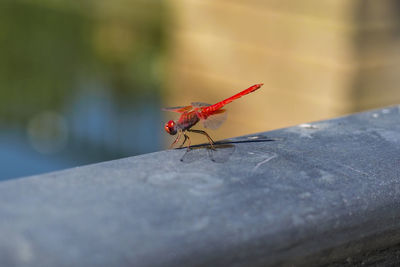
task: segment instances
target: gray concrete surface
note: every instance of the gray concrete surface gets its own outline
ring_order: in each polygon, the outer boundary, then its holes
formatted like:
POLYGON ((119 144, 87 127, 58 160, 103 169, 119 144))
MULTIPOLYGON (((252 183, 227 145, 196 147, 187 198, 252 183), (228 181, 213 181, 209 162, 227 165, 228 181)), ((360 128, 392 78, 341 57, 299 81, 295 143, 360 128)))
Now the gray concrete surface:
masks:
POLYGON ((0 182, 0 266, 247 266, 306 266, 340 262, 349 263, 354 255, 364 255, 382 249, 393 247, 400 243, 400 107, 391 107, 331 120, 305 124, 289 128, 226 140, 214 151, 201 146, 189 151, 182 149, 169 150, 42 175, 0 182))

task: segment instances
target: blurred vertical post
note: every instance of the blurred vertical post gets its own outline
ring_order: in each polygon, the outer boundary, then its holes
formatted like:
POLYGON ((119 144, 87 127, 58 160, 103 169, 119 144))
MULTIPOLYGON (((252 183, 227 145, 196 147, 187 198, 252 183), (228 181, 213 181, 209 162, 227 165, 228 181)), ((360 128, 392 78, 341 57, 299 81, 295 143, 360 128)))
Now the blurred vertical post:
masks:
POLYGON ((211 0, 171 1, 171 7, 175 19, 170 29, 169 80, 169 90, 166 105, 185 105, 192 101, 215 102, 231 95, 255 83, 264 82, 262 90, 229 106, 230 114, 229 122, 221 130, 211 134, 218 139, 322 119, 374 107, 397 103, 400 99, 400 92, 397 88, 400 78, 397 74, 399 68, 400 4, 393 0, 374 1, 358 0, 329 0, 325 1, 313 0, 296 1, 286 0, 217 1, 211 0))

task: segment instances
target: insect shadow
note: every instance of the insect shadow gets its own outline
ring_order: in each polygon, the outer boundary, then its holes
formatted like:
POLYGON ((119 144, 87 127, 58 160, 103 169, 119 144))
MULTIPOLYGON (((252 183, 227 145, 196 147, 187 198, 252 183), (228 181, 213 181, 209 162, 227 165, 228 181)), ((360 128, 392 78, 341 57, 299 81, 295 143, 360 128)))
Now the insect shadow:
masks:
POLYGON ((262 138, 256 138, 258 139, 235 140, 228 140, 230 139, 215 142, 214 145, 215 149, 211 149, 211 145, 207 144, 192 145, 189 150, 185 147, 176 149, 186 149, 185 153, 179 161, 186 163, 190 163, 203 158, 208 157, 212 161, 218 163, 222 163, 227 162, 232 155, 236 149, 236 144, 243 143, 248 143, 265 142, 276 141, 280 139, 262 138))
POLYGON ((223 144, 215 143, 214 145, 215 149, 211 149, 210 144, 205 144, 193 146, 189 149, 185 148, 183 149, 187 149, 185 153, 179 161, 186 163, 190 163, 208 157, 212 161, 218 163, 222 163, 227 162, 236 149, 236 146, 232 144, 223 144))

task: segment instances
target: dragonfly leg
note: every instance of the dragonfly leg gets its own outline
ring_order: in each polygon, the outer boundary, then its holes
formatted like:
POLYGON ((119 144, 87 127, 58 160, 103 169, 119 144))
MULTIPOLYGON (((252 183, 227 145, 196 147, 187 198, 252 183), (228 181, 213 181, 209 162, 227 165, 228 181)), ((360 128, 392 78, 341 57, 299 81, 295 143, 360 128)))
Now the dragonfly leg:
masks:
MULTIPOLYGON (((187 150, 190 150, 191 141, 188 135, 185 134, 187 133, 183 133, 185 138, 185 141, 188 140, 188 143, 187 150)), ((183 144, 182 145, 183 147, 183 144)))
POLYGON ((186 141, 189 137, 184 133, 183 132, 184 137, 184 141, 182 143, 179 147, 182 148, 186 141))
POLYGON ((179 140, 182 134, 181 130, 180 132, 179 130, 178 135, 174 141, 170 146, 169 149, 171 149, 179 140))
POLYGON ((188 131, 197 133, 202 134, 206 136, 209 142, 212 149, 215 150, 214 143, 215 145, 215 143, 211 137, 204 131, 200 130, 188 129, 188 131))

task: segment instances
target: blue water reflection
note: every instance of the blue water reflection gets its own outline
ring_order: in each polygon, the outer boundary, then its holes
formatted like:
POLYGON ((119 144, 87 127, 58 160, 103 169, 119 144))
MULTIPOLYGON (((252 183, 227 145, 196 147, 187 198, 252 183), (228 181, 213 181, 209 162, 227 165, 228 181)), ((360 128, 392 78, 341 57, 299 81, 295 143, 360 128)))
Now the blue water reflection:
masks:
POLYGON ((163 84, 163 74, 165 11, 163 0, 151 1, 88 1, 84 3, 64 0, 55 2, 42 0, 34 1, 4 0, 0 11, 0 180, 30 175, 155 151, 162 147, 162 123, 160 106, 163 84))
MULTIPOLYGON (((46 136, 40 140, 35 140, 29 130, 29 125, 25 128, 2 128, 0 136, 0 161, 2 162, 0 170, 0 180, 37 174, 108 160, 160 150, 162 146, 162 120, 158 100, 155 96, 152 101, 134 102, 129 105, 118 105, 108 96, 103 93, 93 92, 86 92, 81 94, 65 112, 59 114, 59 118, 65 118, 66 126, 63 130, 68 132, 59 135, 68 137, 64 143, 60 145, 54 137, 46 136)), ((47 130, 51 129, 42 122, 41 126, 47 130)), ((45 115, 51 113, 47 111, 45 115)))
POLYGON ((9 130, 5 132, 3 128, 0 138, 0 159, 1 163, 0 174, 0 180, 10 179, 11 178, 25 176, 40 173, 71 167, 77 165, 74 160, 57 156, 47 155, 39 153, 35 150, 34 150, 25 137, 19 130, 9 130))

